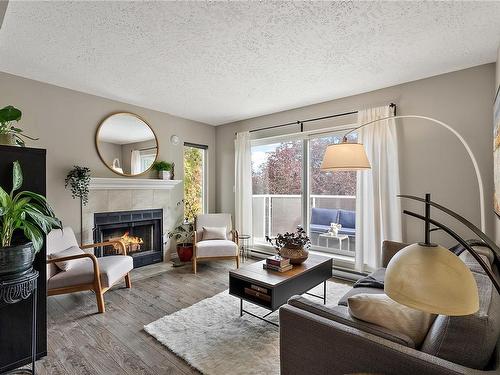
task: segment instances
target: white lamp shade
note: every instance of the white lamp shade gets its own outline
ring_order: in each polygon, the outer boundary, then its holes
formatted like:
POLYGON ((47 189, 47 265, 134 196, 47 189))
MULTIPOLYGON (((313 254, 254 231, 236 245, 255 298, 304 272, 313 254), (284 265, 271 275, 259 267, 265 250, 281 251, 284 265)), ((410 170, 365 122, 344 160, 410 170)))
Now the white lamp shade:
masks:
POLYGON ((371 167, 370 163, 368 159, 363 145, 358 143, 340 143, 329 145, 327 148, 324 155, 321 167, 322 170, 341 170, 350 171, 370 169, 371 167))
POLYGON ((476 282, 469 268, 457 256, 447 249, 439 245, 430 247, 417 244, 413 244, 397 252, 387 266, 384 282, 385 293, 394 300, 404 305, 420 310, 435 314, 454 316, 468 315, 477 312, 479 308, 479 300, 476 282))

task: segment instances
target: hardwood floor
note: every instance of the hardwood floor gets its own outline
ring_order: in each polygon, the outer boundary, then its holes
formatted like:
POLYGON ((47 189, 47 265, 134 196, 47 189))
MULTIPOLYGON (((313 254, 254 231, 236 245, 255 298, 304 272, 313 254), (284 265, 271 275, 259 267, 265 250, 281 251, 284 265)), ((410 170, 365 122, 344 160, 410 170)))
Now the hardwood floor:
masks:
POLYGON ((197 275, 192 274, 190 266, 173 268, 170 263, 162 263, 135 269, 132 274, 132 289, 125 289, 124 283, 117 285, 105 294, 106 313, 98 315, 95 297, 92 292, 82 292, 48 298, 48 356, 37 362, 37 374, 44 374, 188 374, 199 373, 143 331, 143 326, 157 319, 219 293, 228 287, 228 270, 235 266, 233 261, 200 262, 197 275))

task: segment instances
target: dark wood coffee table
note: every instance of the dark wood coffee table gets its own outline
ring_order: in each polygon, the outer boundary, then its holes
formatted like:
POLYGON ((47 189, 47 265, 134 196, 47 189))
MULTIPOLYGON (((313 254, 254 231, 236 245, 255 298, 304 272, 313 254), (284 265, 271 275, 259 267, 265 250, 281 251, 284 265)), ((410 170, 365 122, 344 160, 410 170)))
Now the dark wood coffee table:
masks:
POLYGON ((229 294, 239 298, 240 300, 240 317, 245 313, 277 326, 277 324, 265 318, 278 309, 281 305, 285 304, 291 296, 305 293, 322 299, 326 305, 326 281, 332 277, 332 269, 333 263, 332 258, 310 254, 307 260, 299 266, 293 266, 292 270, 282 273, 264 269, 265 260, 247 265, 235 270, 229 271, 229 294), (248 311, 243 308, 243 300, 272 311, 263 316, 258 316, 248 311), (323 297, 306 292, 323 282, 323 297))

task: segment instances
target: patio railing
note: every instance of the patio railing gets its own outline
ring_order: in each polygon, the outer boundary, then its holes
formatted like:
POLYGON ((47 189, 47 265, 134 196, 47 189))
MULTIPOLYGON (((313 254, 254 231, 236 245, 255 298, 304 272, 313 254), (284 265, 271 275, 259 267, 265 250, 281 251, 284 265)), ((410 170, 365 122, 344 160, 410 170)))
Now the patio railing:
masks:
MULTIPOLYGON (((303 207, 301 195, 282 195, 261 194, 253 196, 253 225, 254 243, 264 245, 266 236, 271 236, 281 233, 294 231, 298 225, 302 225, 305 229, 309 230, 308 225, 311 215, 310 211, 307 218, 303 217, 303 207)), ((355 211, 356 200, 356 196, 332 195, 311 195, 309 204, 310 210, 315 207, 330 209, 341 209, 355 211)), ((355 247, 353 236, 341 243, 336 239, 320 238, 318 233, 310 233, 313 249, 317 250, 337 253, 342 255, 353 256, 355 247)))

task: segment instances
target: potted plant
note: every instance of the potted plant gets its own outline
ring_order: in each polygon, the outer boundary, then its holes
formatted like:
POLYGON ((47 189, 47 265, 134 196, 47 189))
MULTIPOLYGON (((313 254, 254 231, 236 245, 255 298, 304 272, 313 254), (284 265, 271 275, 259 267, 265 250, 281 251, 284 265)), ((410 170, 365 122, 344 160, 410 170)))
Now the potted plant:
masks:
POLYGON ((193 255, 193 245, 194 227, 193 223, 189 222, 185 220, 168 233, 169 238, 174 238, 176 241, 176 248, 179 259, 183 262, 187 262, 190 261, 193 255))
POLYGON ((32 140, 38 140, 38 138, 33 138, 24 134, 23 135, 23 130, 15 126, 13 122, 19 122, 22 116, 22 112, 18 109, 12 106, 6 106, 0 110, 0 144, 7 145, 16 145, 24 147, 25 145, 23 138, 26 138, 32 140))
POLYGON ((291 264, 301 264, 307 259, 309 254, 307 250, 310 246, 311 242, 304 229, 299 226, 296 232, 291 233, 287 232, 284 234, 279 234, 273 239, 266 235, 266 240, 274 247, 279 255, 285 258, 289 258, 291 264))
POLYGON ((158 161, 153 164, 153 168, 157 171, 158 171, 159 178, 164 180, 168 180, 172 179, 172 173, 174 168, 174 164, 172 161, 172 163, 164 161, 158 161))
POLYGON ((20 163, 16 160, 13 164, 13 181, 10 195, 0 186, 0 278, 9 278, 31 271, 33 261, 36 254, 43 246, 44 234, 48 234, 53 229, 62 227, 61 223, 43 196, 33 192, 27 191, 15 192, 22 186, 23 178, 20 163), (24 236, 30 242, 14 243, 14 236, 19 230, 23 232, 24 236))
POLYGON ((69 171, 65 179, 65 188, 70 187, 71 193, 73 199, 80 198, 80 239, 83 243, 83 208, 88 202, 88 198, 90 181, 91 177, 90 176, 91 170, 87 167, 75 166, 69 171))

